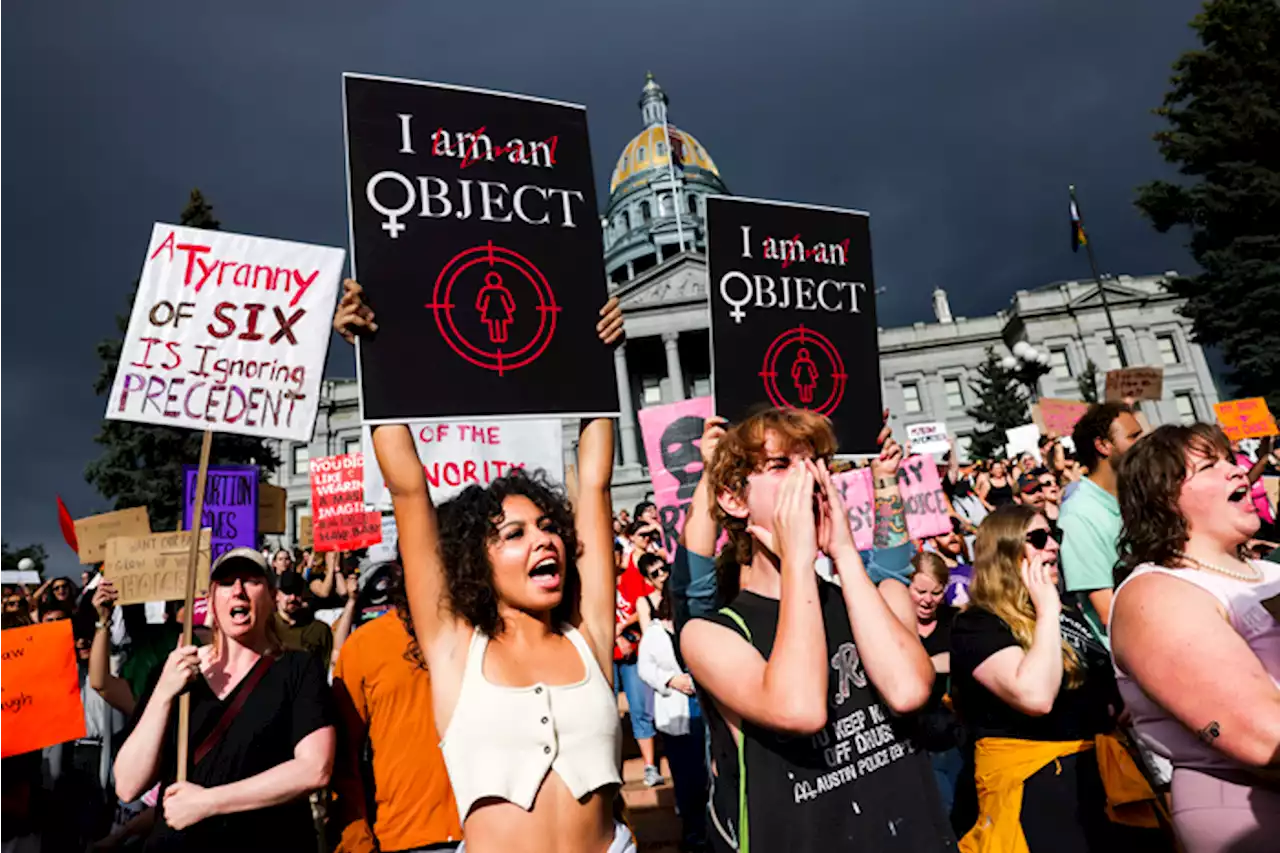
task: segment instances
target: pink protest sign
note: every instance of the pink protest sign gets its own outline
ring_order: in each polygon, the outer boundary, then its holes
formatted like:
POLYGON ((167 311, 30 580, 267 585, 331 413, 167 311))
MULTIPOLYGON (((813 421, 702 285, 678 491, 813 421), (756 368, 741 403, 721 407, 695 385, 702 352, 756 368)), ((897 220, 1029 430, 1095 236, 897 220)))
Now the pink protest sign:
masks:
MULTIPOLYGON (((903 461, 897 479, 905 513, 910 539, 919 540, 950 532, 951 526, 936 464, 927 456, 915 455, 903 461)), ((856 546, 861 550, 872 549, 874 541, 875 511, 871 470, 865 467, 838 474, 833 479, 840 491, 849 519, 856 546)))
POLYGON ((839 490, 847 512, 856 547, 863 551, 871 549, 873 545, 874 523, 873 495, 871 474, 870 469, 864 467, 850 470, 833 476, 833 481, 839 490))
POLYGON ((898 474, 898 482, 906 514, 908 533, 912 539, 919 540, 948 533, 951 529, 946 502, 936 464, 928 457, 916 455, 903 461, 898 474))
POLYGON ((712 415, 712 401, 709 396, 641 409, 638 414, 654 495, 664 532, 664 544, 670 554, 674 550, 676 539, 682 529, 688 506, 702 474, 700 442, 705 420, 712 415))

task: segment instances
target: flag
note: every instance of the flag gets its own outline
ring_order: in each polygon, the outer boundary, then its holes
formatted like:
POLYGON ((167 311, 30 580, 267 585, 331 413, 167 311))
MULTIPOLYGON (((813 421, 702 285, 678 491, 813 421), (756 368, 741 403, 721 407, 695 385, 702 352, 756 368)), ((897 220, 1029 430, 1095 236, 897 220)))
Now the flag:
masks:
POLYGON ((684 141, 682 136, 672 127, 668 124, 667 133, 671 155, 671 162, 673 167, 683 169, 685 160, 684 151, 684 141))
POLYGON ((57 503, 59 523, 60 528, 65 541, 74 552, 79 553, 78 542, 73 520, 61 497, 57 495, 57 503))
POLYGON ((1070 202, 1071 236, 1071 246, 1073 252, 1077 252, 1079 247, 1088 243, 1079 212, 1077 204, 1073 196, 1070 202))

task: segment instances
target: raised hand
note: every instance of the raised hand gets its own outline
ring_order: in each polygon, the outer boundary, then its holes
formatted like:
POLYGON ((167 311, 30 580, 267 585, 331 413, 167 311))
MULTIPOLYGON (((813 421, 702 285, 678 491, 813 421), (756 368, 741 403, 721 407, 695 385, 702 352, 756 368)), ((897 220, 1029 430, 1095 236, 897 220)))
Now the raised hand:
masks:
POLYGON ((333 329, 349 343, 354 343, 355 335, 376 332, 378 327, 374 319, 374 313, 363 300, 363 287, 351 278, 343 281, 343 293, 336 310, 333 322, 333 329))
POLYGON ((902 448, 892 436, 892 430, 888 424, 889 410, 883 412, 884 426, 877 440, 881 449, 879 456, 870 463, 873 477, 880 478, 896 479, 897 473, 904 457, 902 448))
POLYGON ((600 310, 599 313, 602 319, 596 325, 597 334, 604 344, 611 346, 618 342, 624 335, 623 316, 617 296, 610 298, 600 310))
POLYGON ((1039 554, 1029 559, 1024 558, 1021 569, 1021 575, 1036 613, 1036 619, 1058 619, 1061 609, 1061 602, 1057 586, 1039 554))
POLYGON ((819 525, 818 548, 834 560, 842 555, 857 551, 848 516, 839 488, 834 482, 825 460, 807 463, 811 468, 822 496, 822 521, 819 525))
POLYGON ((99 586, 95 589, 92 599, 92 603, 101 620, 105 622, 110 615, 118 597, 118 593, 111 581, 104 577, 99 582, 99 586))
POLYGON ((726 432, 727 419, 714 415, 706 419, 699 447, 704 468, 704 472, 709 468, 713 461, 716 448, 726 432))

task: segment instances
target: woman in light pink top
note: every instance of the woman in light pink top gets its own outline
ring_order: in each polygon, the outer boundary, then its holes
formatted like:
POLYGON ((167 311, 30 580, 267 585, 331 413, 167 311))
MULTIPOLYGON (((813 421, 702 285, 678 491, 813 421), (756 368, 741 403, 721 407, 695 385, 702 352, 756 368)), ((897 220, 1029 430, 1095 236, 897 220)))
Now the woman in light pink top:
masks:
POLYGON ((1173 763, 1173 826, 1186 853, 1269 851, 1280 849, 1280 625, 1273 614, 1280 611, 1280 565, 1242 559, 1242 549, 1260 526, 1245 474, 1236 465, 1227 440, 1216 426, 1197 424, 1189 427, 1164 425, 1137 443, 1125 456, 1119 468, 1118 487, 1123 524, 1110 633, 1119 686, 1141 742, 1173 763))

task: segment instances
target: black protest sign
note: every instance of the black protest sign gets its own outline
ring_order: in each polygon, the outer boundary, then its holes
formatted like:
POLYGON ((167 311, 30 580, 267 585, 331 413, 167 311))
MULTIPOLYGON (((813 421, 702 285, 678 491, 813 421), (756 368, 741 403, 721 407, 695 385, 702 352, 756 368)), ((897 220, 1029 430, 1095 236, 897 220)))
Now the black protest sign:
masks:
POLYGON ((364 422, 397 422, 450 416, 617 415, 618 403, 613 361, 594 330, 607 295, 585 110, 578 106, 493 92, 349 74, 343 77, 354 270, 377 316, 378 332, 360 341, 359 364, 364 422))
POLYGON ((773 405, 804 408, 826 415, 833 421, 841 453, 874 453, 882 419, 877 330, 868 215, 864 213, 730 197, 712 197, 707 200, 708 245, 715 412, 735 422, 757 407, 773 405))

